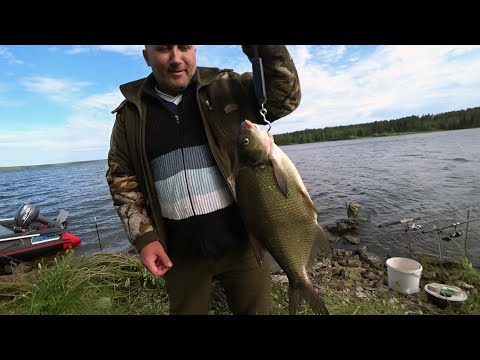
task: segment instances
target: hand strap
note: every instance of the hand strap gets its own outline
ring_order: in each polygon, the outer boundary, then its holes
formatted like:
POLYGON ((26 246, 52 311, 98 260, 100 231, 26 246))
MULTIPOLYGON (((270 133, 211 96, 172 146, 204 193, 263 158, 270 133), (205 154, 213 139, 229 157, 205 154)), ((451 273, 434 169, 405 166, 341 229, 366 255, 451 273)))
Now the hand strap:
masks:
POLYGON ((264 122, 269 125, 268 132, 271 128, 271 124, 266 118, 267 110, 263 107, 267 100, 264 76, 262 60, 258 55, 258 45, 253 45, 253 49, 254 55, 252 59, 252 68, 254 85, 255 93, 257 101, 260 106, 260 114, 263 118, 264 122))

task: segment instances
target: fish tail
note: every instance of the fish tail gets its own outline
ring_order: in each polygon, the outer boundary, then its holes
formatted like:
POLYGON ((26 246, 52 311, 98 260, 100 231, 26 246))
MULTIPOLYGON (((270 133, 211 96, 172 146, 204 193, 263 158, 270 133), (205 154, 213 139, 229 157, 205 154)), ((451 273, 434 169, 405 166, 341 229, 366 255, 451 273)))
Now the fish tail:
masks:
POLYGON ((303 298, 311 308, 316 314, 325 315, 329 315, 329 313, 324 302, 320 296, 315 290, 312 285, 308 283, 304 283, 297 287, 289 286, 289 314, 293 315, 297 314, 299 306, 303 298))

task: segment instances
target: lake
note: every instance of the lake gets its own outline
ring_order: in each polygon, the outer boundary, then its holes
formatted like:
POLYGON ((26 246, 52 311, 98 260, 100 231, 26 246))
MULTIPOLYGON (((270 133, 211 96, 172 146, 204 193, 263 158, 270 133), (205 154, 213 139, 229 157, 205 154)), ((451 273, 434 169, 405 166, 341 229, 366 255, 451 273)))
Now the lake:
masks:
MULTIPOLYGON (((467 224, 460 225, 455 229, 463 234, 450 241, 440 239, 455 231, 453 227, 438 232, 420 233, 467 220, 467 215, 471 221, 480 217, 480 129, 451 131, 284 146, 282 148, 296 165, 318 212, 318 221, 324 227, 346 218, 345 200, 358 202, 370 216, 369 220, 361 221, 357 231, 362 243, 367 245, 370 250, 384 258, 391 256, 409 256, 409 241, 414 257, 424 254, 438 256, 440 242, 443 256, 447 258, 458 258, 460 254, 458 247, 464 245, 467 224), (380 228, 377 225, 400 220, 404 218, 421 218, 414 223, 422 228, 414 231, 403 224, 380 228)), ((61 208, 69 211, 68 223, 70 232, 80 237, 83 243, 77 248, 77 255, 90 254, 100 251, 99 238, 104 251, 118 252, 127 250, 131 247, 115 211, 105 178, 107 167, 106 159, 99 161, 13 170, 0 171, 0 218, 12 218, 22 203, 31 203, 40 207, 41 213, 48 217, 55 217, 61 208)), ((480 267, 480 220, 468 222, 467 255, 476 267, 480 267)), ((352 247, 343 240, 334 238, 333 247, 352 247)))

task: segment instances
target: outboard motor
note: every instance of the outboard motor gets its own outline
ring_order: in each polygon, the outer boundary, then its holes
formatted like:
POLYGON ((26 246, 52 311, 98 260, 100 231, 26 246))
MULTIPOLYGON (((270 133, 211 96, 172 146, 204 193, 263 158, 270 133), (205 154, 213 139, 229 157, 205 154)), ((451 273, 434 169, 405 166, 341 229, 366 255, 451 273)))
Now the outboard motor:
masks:
POLYGON ((54 227, 57 223, 45 217, 41 214, 39 209, 37 206, 30 204, 22 204, 20 207, 14 220, 15 224, 22 228, 28 228, 32 223, 36 221, 41 223, 49 227, 54 227))

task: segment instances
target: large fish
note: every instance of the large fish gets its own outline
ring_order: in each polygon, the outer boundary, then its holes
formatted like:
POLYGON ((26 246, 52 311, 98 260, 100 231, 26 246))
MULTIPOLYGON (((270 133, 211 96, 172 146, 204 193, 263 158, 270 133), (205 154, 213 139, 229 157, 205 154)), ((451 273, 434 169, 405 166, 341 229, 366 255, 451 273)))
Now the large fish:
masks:
POLYGON ((317 213, 314 205, 295 166, 285 153, 274 143, 273 136, 248 120, 244 120, 241 125, 238 137, 237 146, 239 165, 236 176, 236 193, 238 205, 248 233, 252 247, 259 263, 263 261, 264 250, 267 250, 285 273, 289 281, 289 313, 296 315, 301 299, 305 299, 314 312, 320 314, 328 314, 328 310, 319 294, 314 289, 307 275, 307 271, 311 266, 318 250, 331 250, 331 247, 322 229, 317 222, 317 213))

